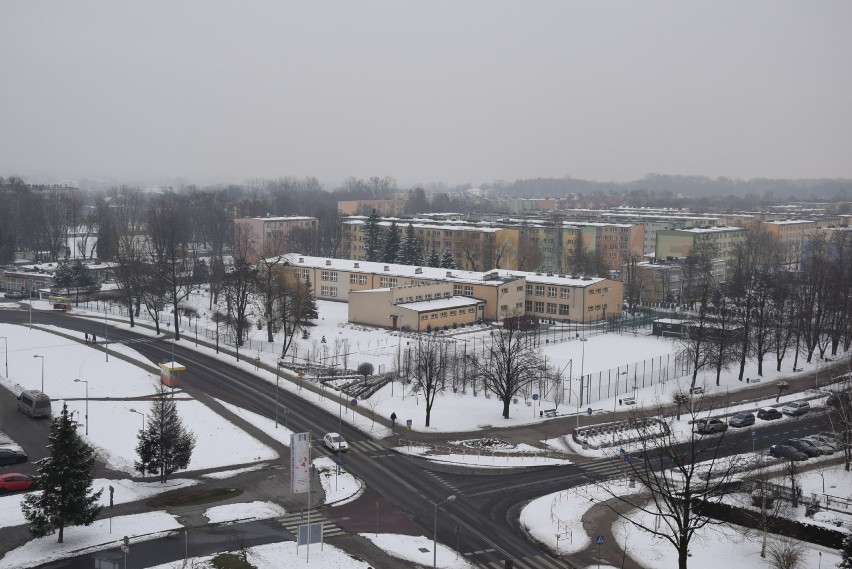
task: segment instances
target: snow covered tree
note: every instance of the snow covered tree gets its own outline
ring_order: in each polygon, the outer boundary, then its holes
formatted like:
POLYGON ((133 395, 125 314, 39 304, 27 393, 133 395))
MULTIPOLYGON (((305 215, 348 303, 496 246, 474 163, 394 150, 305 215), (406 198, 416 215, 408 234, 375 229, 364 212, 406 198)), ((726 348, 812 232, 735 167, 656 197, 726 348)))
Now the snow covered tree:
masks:
POLYGON ((374 208, 370 214, 364 224, 364 238, 366 243, 365 260, 374 262, 379 261, 381 256, 382 234, 383 232, 380 223, 381 217, 374 208))
POLYGON ((63 263, 58 266, 54 278, 53 284, 51 288, 54 293, 64 291, 69 295, 73 289, 75 296, 75 306, 79 302, 79 293, 81 289, 87 292, 94 290, 96 284, 96 280, 87 266, 83 265, 81 261, 78 260, 72 263, 63 263))
POLYGON ((440 263, 440 267, 446 269, 456 269, 457 267, 452 253, 450 249, 445 249, 441 258, 440 263))
POLYGON ((840 569, 852 569, 852 532, 843 539, 842 545, 840 550, 841 560, 837 567, 840 569))
POLYGON ((401 240, 399 229, 395 222, 392 222, 385 237, 381 262, 388 263, 394 263, 399 253, 399 251, 401 240))
POLYGON ((178 414, 176 404, 162 384, 159 393, 152 402, 148 416, 146 429, 139 432, 136 451, 140 460, 134 463, 135 469, 143 474, 158 472, 161 483, 165 483, 169 475, 180 469, 185 469, 189 464, 196 441, 196 436, 185 428, 178 414))
POLYGON ((102 490, 94 493, 91 489, 94 476, 95 458, 93 449, 80 438, 76 430, 78 424, 69 418, 67 405, 63 405, 61 413, 53 422, 50 429, 49 440, 50 456, 38 462, 38 476, 40 492, 28 494, 22 503, 22 511, 30 526, 31 533, 39 538, 58 530, 58 542, 63 544, 65 527, 73 525, 91 525, 100 513, 101 508, 98 504, 102 490))
POLYGON ((426 264, 427 266, 436 268, 440 266, 440 258, 436 249, 432 249, 429 254, 426 264))
POLYGON ((430 426, 432 408, 437 394, 445 389, 447 376, 450 371, 450 356, 447 345, 445 342, 434 337, 419 335, 414 360, 414 376, 415 390, 420 389, 424 396, 426 409, 425 426, 430 426))
POLYGON ((397 259, 397 263, 408 265, 417 266, 423 264, 422 253, 422 248, 412 224, 410 222, 405 231, 404 239, 403 239, 397 259))

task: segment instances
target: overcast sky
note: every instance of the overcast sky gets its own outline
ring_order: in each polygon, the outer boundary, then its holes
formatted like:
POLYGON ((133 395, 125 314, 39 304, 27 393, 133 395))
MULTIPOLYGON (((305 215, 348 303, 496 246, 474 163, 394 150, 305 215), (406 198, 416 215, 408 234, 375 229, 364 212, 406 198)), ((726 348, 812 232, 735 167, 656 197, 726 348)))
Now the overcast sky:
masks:
POLYGON ((421 182, 475 183, 529 177, 569 177, 624 181, 653 172, 746 178, 852 177, 852 1, 584 1, 312 1, 228 2, 0 1, 0 175, 47 173, 131 180, 156 176, 181 176, 194 181, 242 181, 249 177, 314 176, 331 185, 348 176, 392 175, 405 185, 421 182))

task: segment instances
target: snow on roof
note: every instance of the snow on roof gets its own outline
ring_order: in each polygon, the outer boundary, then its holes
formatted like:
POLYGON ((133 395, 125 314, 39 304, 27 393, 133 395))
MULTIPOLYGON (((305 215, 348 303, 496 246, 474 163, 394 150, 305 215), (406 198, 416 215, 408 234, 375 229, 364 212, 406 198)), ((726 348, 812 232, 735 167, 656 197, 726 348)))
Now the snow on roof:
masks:
POLYGON ((803 224, 812 224, 816 222, 809 220, 796 220, 786 219, 788 220, 765 221, 764 224, 767 225, 782 225, 803 224))
MULTIPOLYGON (((246 218, 248 219, 264 221, 301 221, 316 220, 317 218, 309 216, 277 216, 275 217, 260 217, 246 218)), ((240 221, 239 219, 235 221, 240 221)))
POLYGON ((742 232, 746 229, 739 227, 731 227, 723 226, 721 227, 709 227, 693 228, 677 229, 673 231, 676 231, 692 233, 714 233, 737 232, 742 232))
POLYGON ((689 321, 690 320, 678 319, 672 319, 664 318, 662 319, 658 319, 654 320, 655 323, 666 324, 679 324, 688 323, 689 321))
MULTIPOLYGON (((389 276, 428 280, 473 283, 489 286, 500 286, 508 282, 524 278, 531 283, 544 283, 564 286, 585 287, 591 286, 607 279, 594 277, 573 277, 566 275, 550 274, 500 269, 480 272, 384 263, 308 256, 291 253, 283 256, 280 260, 296 267, 306 267, 327 270, 347 271, 353 273, 384 274, 389 276)), ((276 258, 271 258, 269 263, 277 262, 276 258)))
MULTIPOLYGON (((465 225, 460 224, 466 222, 461 222, 458 224, 449 224, 445 221, 439 224, 437 224, 430 220, 422 220, 387 218, 383 218, 377 224, 383 227, 389 227, 392 223, 396 222, 398 227, 403 228, 411 224, 413 228, 420 229, 445 230, 475 231, 480 232, 496 232, 506 228, 496 227, 488 227, 465 225)), ((344 224, 355 225, 363 225, 367 219, 359 219, 349 218, 343 222, 344 224)))
POLYGON ((452 296, 438 299, 401 303, 397 304, 397 306, 419 312, 424 312, 436 310, 473 306, 486 303, 484 301, 470 297, 458 296, 452 296))

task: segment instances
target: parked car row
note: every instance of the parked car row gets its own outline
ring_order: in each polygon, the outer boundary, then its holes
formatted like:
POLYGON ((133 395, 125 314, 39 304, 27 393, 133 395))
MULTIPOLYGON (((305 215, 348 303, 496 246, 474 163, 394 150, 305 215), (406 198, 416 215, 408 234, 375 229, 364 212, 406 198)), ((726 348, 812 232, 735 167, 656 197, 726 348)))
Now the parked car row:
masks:
POLYGON ((759 409, 756 414, 749 412, 740 412, 733 415, 726 422, 722 419, 704 418, 696 420, 694 424, 694 430, 699 433, 706 434, 722 432, 726 431, 728 427, 740 428, 744 428, 755 424, 756 418, 769 421, 779 419, 783 417, 782 412, 791 415, 800 415, 806 412, 809 408, 808 402, 794 402, 797 406, 788 410, 789 405, 793 405, 793 403, 786 406, 780 411, 773 407, 767 407, 759 409))
POLYGON ((822 433, 817 435, 811 435, 806 437, 795 439, 788 439, 770 447, 769 454, 774 457, 797 461, 807 460, 809 458, 833 454, 842 448, 842 443, 826 433, 822 433))

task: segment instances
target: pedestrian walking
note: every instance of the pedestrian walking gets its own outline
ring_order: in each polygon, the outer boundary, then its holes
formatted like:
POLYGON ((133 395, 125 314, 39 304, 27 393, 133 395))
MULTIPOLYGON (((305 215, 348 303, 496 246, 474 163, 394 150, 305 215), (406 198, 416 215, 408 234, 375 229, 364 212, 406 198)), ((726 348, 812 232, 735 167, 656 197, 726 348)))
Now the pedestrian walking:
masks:
POLYGON ((85 343, 88 344, 89 344, 89 337, 88 333, 85 333, 85 343))
POLYGON ((97 340, 95 335, 93 333, 92 338, 92 343, 95 344, 97 343, 97 340))
POLYGON ((395 412, 392 412, 391 417, 390 416, 392 423, 392 427, 395 428, 395 424, 397 417, 397 416, 395 412))

